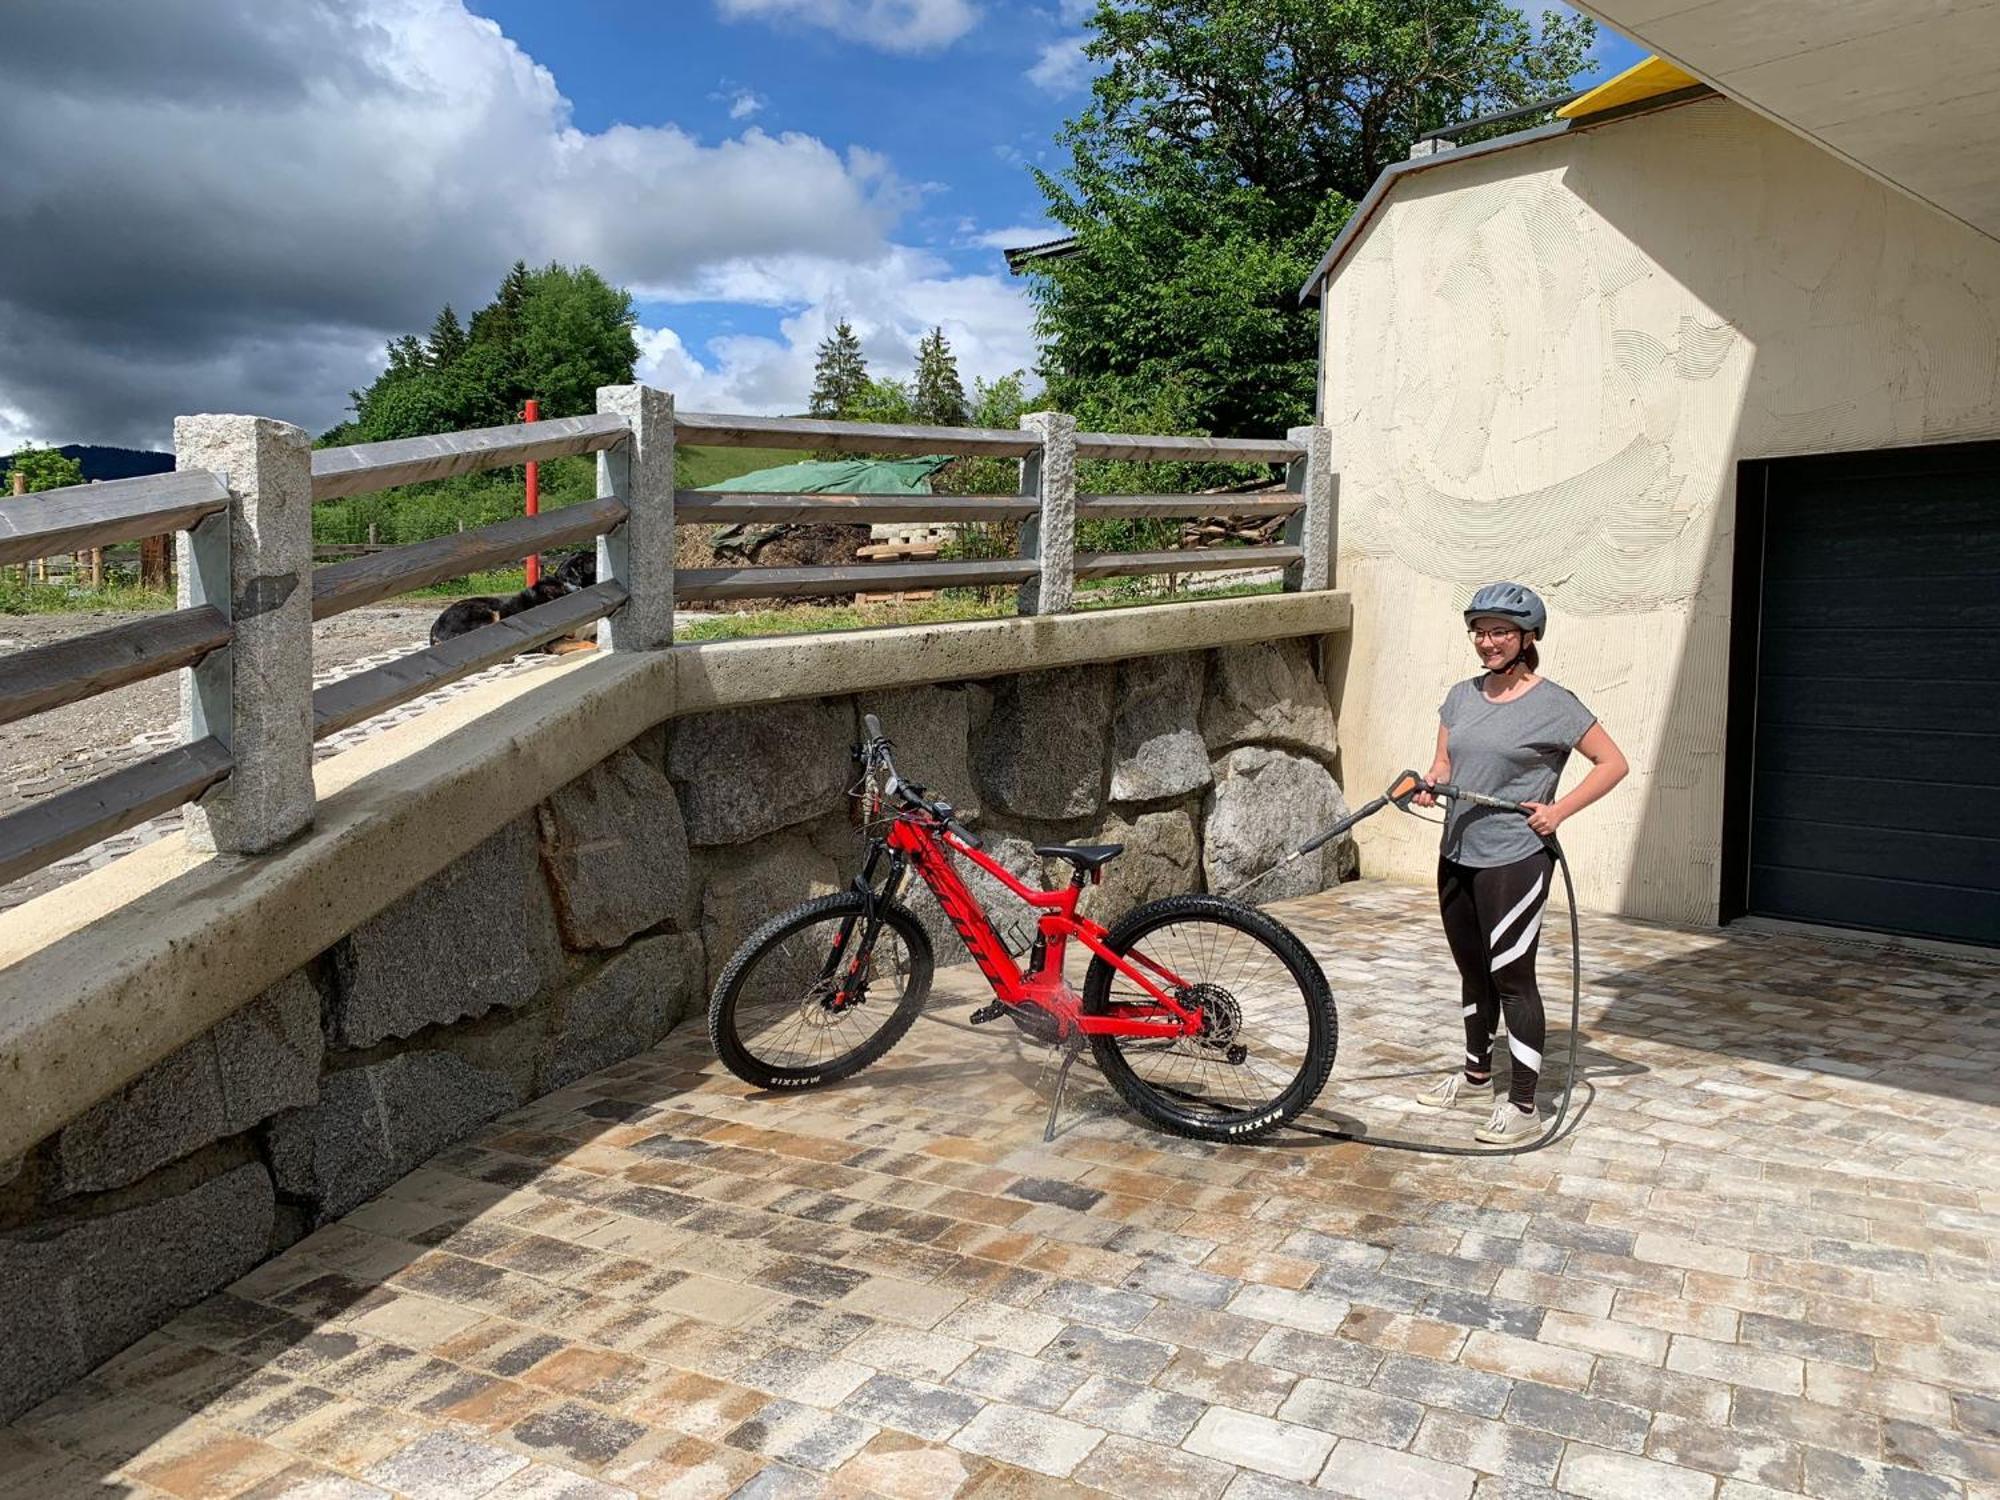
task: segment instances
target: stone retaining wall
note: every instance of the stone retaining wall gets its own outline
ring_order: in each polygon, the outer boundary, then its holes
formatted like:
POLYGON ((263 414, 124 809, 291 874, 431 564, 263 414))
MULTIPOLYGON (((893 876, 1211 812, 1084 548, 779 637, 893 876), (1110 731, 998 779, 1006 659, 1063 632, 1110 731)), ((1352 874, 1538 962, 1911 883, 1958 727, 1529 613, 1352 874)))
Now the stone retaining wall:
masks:
MULTIPOLYGON (((1235 887, 1346 811, 1334 779, 1334 721, 1310 640, 1297 639, 955 684, 809 700, 681 718, 643 734, 231 1016, 0 1172, 0 1421, 15 1415, 318 1225, 345 1213, 494 1115, 644 1049, 703 1007, 716 975, 748 931, 779 908, 847 884, 861 854, 848 797, 859 714, 875 712, 896 742, 899 768, 958 806, 1009 870, 1041 877, 1037 842, 1122 842, 1128 847, 1083 904, 1101 922, 1163 894, 1235 887)), ((1342 842, 1262 883, 1258 900, 1305 894, 1353 873, 1352 845, 1342 842)), ((945 964, 964 952, 926 890, 913 896, 945 964)), ((995 914, 1004 931, 1010 909, 995 889, 995 914)))

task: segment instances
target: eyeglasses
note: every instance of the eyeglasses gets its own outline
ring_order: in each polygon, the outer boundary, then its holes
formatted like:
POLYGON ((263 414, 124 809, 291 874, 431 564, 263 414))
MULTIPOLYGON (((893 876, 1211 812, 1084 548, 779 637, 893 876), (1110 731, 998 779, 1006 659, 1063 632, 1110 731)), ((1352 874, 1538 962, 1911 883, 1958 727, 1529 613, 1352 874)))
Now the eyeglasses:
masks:
POLYGON ((1473 628, 1468 630, 1469 637, 1476 644, 1481 642, 1502 643, 1517 638, 1521 633, 1518 627, 1507 626, 1488 629, 1484 628, 1473 628))

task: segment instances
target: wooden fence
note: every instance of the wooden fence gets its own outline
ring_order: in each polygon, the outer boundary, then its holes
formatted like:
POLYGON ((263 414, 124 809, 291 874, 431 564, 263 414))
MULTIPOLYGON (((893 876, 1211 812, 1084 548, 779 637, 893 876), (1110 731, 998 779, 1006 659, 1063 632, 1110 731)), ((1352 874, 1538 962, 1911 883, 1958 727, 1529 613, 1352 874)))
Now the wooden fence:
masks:
POLYGON ((184 418, 176 427, 179 472, 0 500, 0 564, 178 532, 180 608, 163 615, 0 657, 0 724, 168 672, 189 670, 181 746, 0 818, 0 882, 10 880, 175 807, 194 802, 188 829, 195 846, 248 855, 275 848, 312 824, 311 741, 598 621, 601 644, 615 651, 670 646, 674 604, 922 588, 1017 586, 1021 613, 1069 611, 1078 579, 1279 567, 1290 590, 1331 587, 1337 485, 1325 428, 1298 428, 1283 439, 1183 438, 1080 432, 1064 414, 1033 413, 1015 430, 890 426, 675 411, 667 394, 631 385, 603 390, 596 414, 314 452, 299 429, 255 417, 184 418), (596 540, 598 582, 465 635, 314 690, 310 623, 442 580, 596 540), (412 483, 586 452, 599 455, 597 499, 313 567, 310 505, 412 483), (698 445, 1016 459, 1021 482, 1015 495, 906 497, 676 492, 672 481, 675 439, 698 445), (810 567, 673 568, 675 522, 1016 522, 1018 557, 810 567), (1078 496, 1075 465, 1085 459, 1285 465, 1285 495, 1078 496), (1078 552, 1077 519, 1206 516, 1286 517, 1282 545, 1123 553, 1078 552))

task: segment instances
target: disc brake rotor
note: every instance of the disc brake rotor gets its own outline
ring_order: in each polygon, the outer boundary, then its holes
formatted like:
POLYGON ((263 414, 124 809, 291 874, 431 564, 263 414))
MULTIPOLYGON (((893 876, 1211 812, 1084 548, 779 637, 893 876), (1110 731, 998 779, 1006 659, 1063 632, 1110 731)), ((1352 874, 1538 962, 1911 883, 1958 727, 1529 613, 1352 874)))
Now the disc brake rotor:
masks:
POLYGON ((1194 1040, 1196 1044, 1210 1050, 1222 1052, 1231 1064, 1241 1064, 1248 1051, 1237 1040, 1243 1021, 1242 1006, 1227 989, 1211 983, 1198 983, 1181 991, 1175 996, 1181 1003, 1197 1008, 1201 1016, 1202 1031, 1194 1040))

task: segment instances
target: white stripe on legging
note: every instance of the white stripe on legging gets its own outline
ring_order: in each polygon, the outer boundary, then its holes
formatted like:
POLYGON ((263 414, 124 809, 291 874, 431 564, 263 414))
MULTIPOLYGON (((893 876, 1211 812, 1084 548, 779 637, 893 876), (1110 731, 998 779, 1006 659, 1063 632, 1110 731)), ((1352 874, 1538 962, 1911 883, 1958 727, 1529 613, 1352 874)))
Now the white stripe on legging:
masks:
POLYGON ((1496 972, 1523 954, 1534 942, 1538 934, 1543 912, 1538 909, 1517 939, 1505 952, 1496 955, 1492 960, 1491 969, 1496 972))
POLYGON ((1528 1046, 1510 1033, 1508 1037, 1509 1050, 1517 1063, 1531 1070, 1539 1072, 1542 1060, 1542 1053, 1528 1046))
POLYGON ((1537 875, 1534 885, 1516 906, 1506 914, 1491 932, 1489 942, 1489 949, 1497 948, 1505 931, 1542 896, 1546 875, 1545 871, 1537 875))

